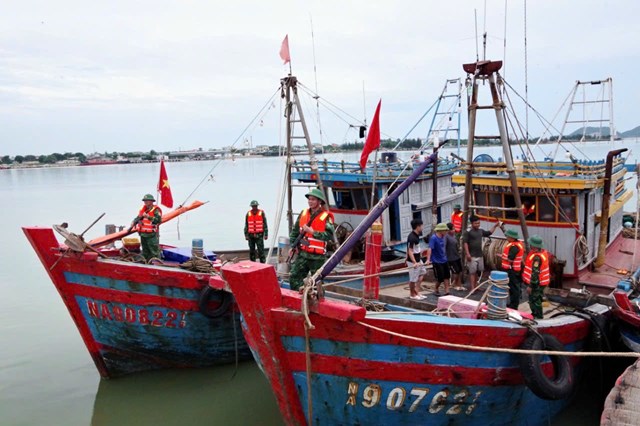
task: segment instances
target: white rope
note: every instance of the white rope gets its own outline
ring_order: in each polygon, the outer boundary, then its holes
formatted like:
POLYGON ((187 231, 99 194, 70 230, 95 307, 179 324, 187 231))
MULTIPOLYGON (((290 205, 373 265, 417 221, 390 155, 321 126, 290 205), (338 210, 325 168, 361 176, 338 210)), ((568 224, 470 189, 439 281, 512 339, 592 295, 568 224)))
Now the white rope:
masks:
POLYGON ((434 340, 415 337, 383 329, 361 321, 355 321, 360 325, 387 334, 420 342, 439 346, 476 351, 506 353, 512 354, 535 355, 564 356, 593 357, 601 356, 606 357, 625 357, 640 358, 640 353, 636 352, 582 352, 560 351, 532 350, 505 348, 459 344, 434 340))

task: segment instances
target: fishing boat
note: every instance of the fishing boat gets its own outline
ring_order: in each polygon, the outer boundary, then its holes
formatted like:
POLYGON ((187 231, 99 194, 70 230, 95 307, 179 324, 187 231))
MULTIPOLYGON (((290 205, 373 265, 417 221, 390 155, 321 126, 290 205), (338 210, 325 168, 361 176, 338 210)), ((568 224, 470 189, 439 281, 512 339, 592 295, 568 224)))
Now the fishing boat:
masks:
MULTIPOLYGON (((232 292, 244 319, 243 331, 257 361, 270 382, 286 425, 315 424, 495 424, 546 424, 569 403, 583 364, 581 352, 589 350, 589 340, 598 334, 597 318, 607 313, 608 307, 591 300, 581 311, 557 309, 538 321, 525 321, 506 312, 505 289, 499 290, 506 274, 495 270, 492 274, 489 307, 501 306, 497 313, 482 315, 479 303, 466 314, 433 311, 427 303, 404 299, 393 304, 374 299, 365 301, 326 291, 323 281, 366 232, 377 233, 372 225, 438 157, 437 149, 425 161, 421 162, 401 184, 380 199, 347 239, 314 275, 307 279, 300 293, 281 288, 273 269, 261 264, 244 262, 222 266, 222 275, 211 280, 213 288, 232 292)), ((476 115, 479 110, 494 110, 507 167, 492 175, 496 182, 503 174, 518 207, 522 180, 515 175, 505 123, 499 61, 479 61, 464 65, 470 87, 468 160, 466 166, 465 217, 472 209, 487 210, 495 203, 493 197, 471 203, 471 194, 480 194, 477 170, 473 161, 476 115), (477 103, 479 86, 491 88, 492 104, 483 106, 477 103)), ((581 170, 572 176, 579 185, 577 191, 586 191, 597 185, 606 186, 606 176, 618 178, 615 155, 594 175, 581 170)), ((588 211, 606 219, 615 214, 607 210, 607 191, 598 205, 591 196, 588 211)), ((527 224, 521 208, 515 210, 524 231, 527 224)), ((595 269, 587 277, 596 285, 600 280, 595 269)), ((537 179, 554 182, 555 177, 548 172, 537 179)), ((572 199, 576 210, 584 192, 572 199)), ((491 181, 482 183, 498 190, 500 185, 491 181)), ((608 250, 615 246, 605 240, 602 248, 608 250)), ((486 213, 485 221, 493 217, 486 213)))
MULTIPOLYGON (((165 368, 202 367, 251 359, 251 354, 240 332, 239 313, 234 309, 232 296, 210 289, 209 279, 221 266, 220 253, 208 252, 199 247, 200 253, 192 257, 192 248, 188 249, 162 245, 163 261, 147 263, 136 260, 136 242, 126 245, 126 238, 132 231, 127 229, 85 242, 82 235, 73 234, 65 224, 52 227, 23 227, 24 232, 57 289, 77 327, 100 375, 106 379, 141 371, 165 368), (125 238, 125 245, 116 249, 111 243, 125 238), (58 242, 53 229, 62 236, 64 242, 58 242)), ((203 203, 196 201, 163 214, 163 223, 189 210, 200 207, 203 203)))
MULTIPOLYGON (((380 199, 405 180, 425 156, 417 153, 413 157, 402 161, 398 151, 384 151, 364 168, 357 162, 316 160, 300 102, 297 77, 289 75, 281 80, 282 96, 290 106, 286 112, 287 146, 287 217, 290 231, 294 223, 292 205, 295 188, 320 188, 326 196, 328 210, 332 216, 336 232, 336 244, 341 244, 348 237, 380 199), (295 151, 293 143, 297 139, 307 140, 309 160, 296 160, 291 156, 295 151)), ((463 195, 462 187, 452 185, 452 177, 459 168, 459 162, 449 158, 439 158, 435 164, 429 166, 409 186, 403 197, 395 200, 381 216, 383 236, 382 259, 380 267, 381 286, 390 286, 408 281, 406 265, 406 238, 412 230, 410 224, 412 219, 421 218, 425 224, 425 233, 429 234, 438 222, 448 222, 456 204, 461 204, 463 195)), ((461 79, 449 79, 434 104, 413 127, 417 126, 430 110, 434 110, 424 146, 417 151, 425 151, 429 143, 438 145, 441 137, 443 142, 456 139, 459 147, 460 140, 458 108, 462 91, 461 79)), ((327 277, 327 282, 337 283, 346 290, 360 291, 363 287, 365 243, 362 239, 327 277)), ((278 257, 278 274, 284 281, 288 281, 288 266, 285 262, 289 248, 286 237, 282 237, 278 257)), ((366 129, 363 125, 360 136, 364 137, 366 129)), ((318 99, 316 94, 312 93, 313 98, 318 99)))

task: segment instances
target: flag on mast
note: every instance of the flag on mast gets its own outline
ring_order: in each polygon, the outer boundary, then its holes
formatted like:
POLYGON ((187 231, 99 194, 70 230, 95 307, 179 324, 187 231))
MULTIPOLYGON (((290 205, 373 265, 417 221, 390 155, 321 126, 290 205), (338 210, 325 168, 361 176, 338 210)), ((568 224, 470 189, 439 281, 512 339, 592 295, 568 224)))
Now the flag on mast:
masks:
POLYGON ((361 155, 360 162, 361 169, 365 169, 366 163, 368 159, 369 154, 374 151, 378 149, 380 145, 380 131, 379 116, 381 105, 381 99, 378 104, 372 121, 369 130, 365 144, 361 155))
POLYGON ((288 38, 288 33, 283 40, 279 54, 281 58, 284 62, 283 64, 286 64, 290 62, 291 58, 290 59, 290 54, 288 38))
POLYGON ((160 204, 161 204, 169 208, 173 208, 173 199, 171 190, 167 174, 164 163, 164 160, 161 160, 160 167, 160 175, 157 187, 157 190, 160 195, 160 204))

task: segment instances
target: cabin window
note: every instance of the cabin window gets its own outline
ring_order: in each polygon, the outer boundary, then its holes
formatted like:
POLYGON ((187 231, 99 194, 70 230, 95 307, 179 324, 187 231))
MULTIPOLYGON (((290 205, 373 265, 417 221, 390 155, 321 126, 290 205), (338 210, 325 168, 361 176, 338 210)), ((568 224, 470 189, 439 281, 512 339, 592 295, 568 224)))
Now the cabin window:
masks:
POLYGON ((368 202, 370 198, 371 194, 370 193, 371 189, 365 190, 367 189, 354 189, 352 192, 356 210, 368 210, 368 202))
POLYGON ((544 222, 556 222, 556 207, 554 201, 545 196, 540 196, 538 198, 538 202, 539 210, 538 208, 539 221, 544 222))
MULTIPOLYGON (((487 194, 484 192, 476 191, 474 192, 475 200, 475 205, 480 206, 486 206, 488 205, 487 200, 487 194)), ((477 208, 476 210, 476 214, 483 215, 488 215, 488 213, 486 209, 481 208, 477 208)))
POLYGON ((354 202, 350 190, 335 190, 334 188, 333 192, 335 201, 335 206, 339 209, 352 210, 354 207, 354 202))
POLYGON ((576 206, 576 198, 572 196, 558 196, 558 203, 560 210, 558 217, 558 222, 569 222, 573 223, 577 221, 576 206))
MULTIPOLYGON (((488 205, 492 207, 502 207, 503 205, 502 194, 500 193, 489 193, 489 203, 488 205)), ((488 210, 493 213, 491 216, 502 218, 502 211, 500 210, 493 210, 495 211, 488 210)))
MULTIPOLYGON (((516 207, 515 198, 513 195, 509 194, 504 194, 504 203, 505 203, 504 207, 509 208, 514 208, 516 207)), ((508 210, 504 212, 506 220, 507 219, 518 219, 518 214, 517 210, 508 210)))

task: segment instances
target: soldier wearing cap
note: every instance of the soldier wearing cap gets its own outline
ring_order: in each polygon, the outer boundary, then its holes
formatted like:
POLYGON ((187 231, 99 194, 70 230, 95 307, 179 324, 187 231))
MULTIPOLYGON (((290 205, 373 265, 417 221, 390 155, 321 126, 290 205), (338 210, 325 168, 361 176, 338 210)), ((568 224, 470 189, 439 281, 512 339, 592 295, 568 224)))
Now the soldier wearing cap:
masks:
POLYGON ((264 240, 268 240, 268 229, 267 220, 264 211, 258 208, 259 204, 257 200, 252 200, 250 203, 251 210, 248 211, 245 218, 244 234, 249 246, 249 255, 251 261, 256 261, 256 256, 261 263, 265 263, 264 244, 264 240))
POLYGON ((137 217, 132 221, 131 228, 138 232, 140 237, 143 257, 148 261, 153 258, 160 258, 159 236, 158 229, 162 219, 162 212, 158 205, 154 205, 155 200, 152 194, 145 194, 142 200, 144 204, 140 210, 137 217))
POLYGON ((507 272, 509 279, 509 302, 507 306, 512 309, 518 309, 520 300, 522 277, 521 279, 522 264, 524 253, 524 245, 522 241, 519 241, 519 234, 516 230, 510 229, 505 232, 507 240, 503 250, 501 268, 507 272))
POLYGON ((543 241, 539 236, 535 235, 529 238, 528 242, 531 248, 531 252, 526 256, 524 264, 523 280, 527 287, 527 291, 529 294, 529 302, 532 315, 537 319, 543 319, 542 300, 544 289, 550 284, 549 254, 543 247, 543 241))
POLYGON ((436 296, 440 296, 439 288, 442 283, 444 283, 444 296, 449 295, 450 275, 449 267, 445 247, 445 235, 448 231, 448 226, 444 223, 438 223, 434 229, 435 233, 429 238, 429 246, 426 253, 427 264, 432 263, 434 275, 436 280, 435 293, 436 296))
POLYGON ((322 266, 326 259, 327 243, 333 239, 334 228, 331 214, 323 208, 327 201, 321 189, 315 188, 305 195, 308 200, 308 208, 302 211, 290 233, 290 241, 292 245, 300 234, 305 234, 298 247, 291 247, 292 251, 298 248, 299 252, 292 266, 290 277, 290 285, 292 290, 297 290, 302 286, 304 278, 310 273, 314 273, 322 266))

